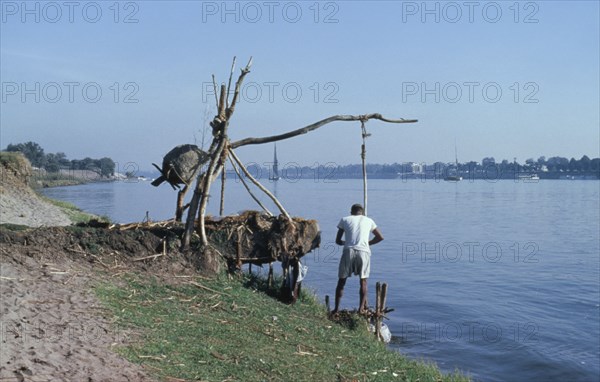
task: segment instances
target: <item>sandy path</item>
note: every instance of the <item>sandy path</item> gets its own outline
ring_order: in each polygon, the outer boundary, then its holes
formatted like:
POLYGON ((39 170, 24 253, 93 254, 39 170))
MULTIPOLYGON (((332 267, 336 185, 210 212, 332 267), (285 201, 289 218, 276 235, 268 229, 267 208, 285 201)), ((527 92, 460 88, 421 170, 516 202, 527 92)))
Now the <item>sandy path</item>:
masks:
POLYGON ((131 336, 115 327, 110 321, 112 317, 102 308, 90 288, 93 282, 88 276, 96 274, 85 264, 75 263, 63 257, 59 263, 52 263, 41 253, 34 255, 38 259, 28 256, 8 255, 6 247, 1 249, 0 260, 0 382, 36 381, 150 381, 140 366, 132 364, 112 351, 112 347, 131 341, 131 336))

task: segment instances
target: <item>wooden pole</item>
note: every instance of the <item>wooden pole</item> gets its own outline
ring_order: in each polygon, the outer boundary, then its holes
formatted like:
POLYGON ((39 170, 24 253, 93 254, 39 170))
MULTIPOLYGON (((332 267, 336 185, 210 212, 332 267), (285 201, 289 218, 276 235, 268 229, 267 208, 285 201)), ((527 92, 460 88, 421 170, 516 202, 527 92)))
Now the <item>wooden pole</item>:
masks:
POLYGON ((221 176, 221 195, 219 215, 222 216, 224 215, 224 203, 225 191, 226 173, 226 169, 224 165, 221 176))
POLYGON ((369 135, 366 130, 365 124, 365 120, 361 120, 362 143, 361 150, 362 165, 363 183, 363 199, 364 215, 368 217, 368 208, 367 204, 368 202, 367 189, 368 191, 367 182, 366 156, 366 139, 369 135))
POLYGON ((178 193, 176 210, 175 221, 179 222, 183 221, 182 220, 184 209, 184 201, 185 195, 189 188, 190 187, 186 184, 183 189, 179 190, 178 193))
POLYGON ((364 215, 368 217, 367 208, 367 200, 368 202, 367 193, 367 182, 366 161, 366 152, 364 140, 363 138, 362 151, 361 155, 362 159, 362 163, 363 185, 363 197, 364 215))
POLYGON ((252 192, 244 179, 241 175, 236 165, 234 160, 233 160, 230 155, 230 161, 234 170, 236 174, 243 184, 247 191, 253 199, 269 216, 274 216, 252 192))
POLYGON ((239 270, 243 269, 242 268, 242 263, 241 259, 242 253, 242 243, 240 230, 238 227, 237 234, 237 254, 236 265, 239 270))
POLYGON ((370 119, 376 119, 384 122, 397 124, 410 123, 415 123, 419 121, 415 119, 391 119, 383 117, 380 113, 373 113, 372 114, 360 115, 338 115, 332 116, 299 129, 294 130, 289 132, 273 136, 254 138, 254 137, 242 139, 231 143, 231 148, 234 149, 238 147, 253 144, 261 144, 268 143, 291 138, 300 135, 304 134, 317 129, 324 125, 337 121, 366 121, 370 119))
POLYGON ((376 297, 375 318, 375 334, 378 340, 380 340, 380 321, 379 317, 380 313, 380 305, 381 285, 378 281, 376 284, 376 297))
POLYGON ((272 193, 268 190, 250 174, 243 164, 234 152, 230 148, 229 153, 231 157, 238 165, 242 170, 247 177, 262 191, 272 200, 279 209, 282 214, 293 224, 293 220, 292 219, 283 206, 272 193))
POLYGON ((386 308, 387 288, 388 287, 387 283, 383 283, 381 293, 381 301, 380 305, 381 315, 383 316, 384 313, 386 308))

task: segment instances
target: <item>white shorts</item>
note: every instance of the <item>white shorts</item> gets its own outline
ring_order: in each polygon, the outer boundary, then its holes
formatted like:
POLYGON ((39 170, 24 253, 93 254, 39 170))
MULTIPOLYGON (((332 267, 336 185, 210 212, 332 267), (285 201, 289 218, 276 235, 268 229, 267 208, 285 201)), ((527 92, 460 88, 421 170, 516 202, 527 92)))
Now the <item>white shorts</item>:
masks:
POLYGON ((342 256, 340 261, 338 274, 339 278, 349 278, 352 274, 359 275, 361 279, 368 278, 370 273, 370 252, 349 248, 344 248, 342 256))

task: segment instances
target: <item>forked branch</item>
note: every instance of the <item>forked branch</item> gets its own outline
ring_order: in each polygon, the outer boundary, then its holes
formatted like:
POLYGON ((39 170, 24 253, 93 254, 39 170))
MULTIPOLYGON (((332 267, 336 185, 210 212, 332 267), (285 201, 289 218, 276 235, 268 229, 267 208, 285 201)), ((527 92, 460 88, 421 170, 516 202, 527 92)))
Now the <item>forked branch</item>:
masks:
POLYGON ((373 113, 371 114, 353 116, 355 115, 336 115, 322 120, 302 128, 298 129, 282 134, 272 136, 257 138, 247 138, 231 143, 230 146, 233 150, 238 147, 253 144, 263 144, 287 139, 313 131, 324 125, 337 121, 367 121, 371 119, 376 119, 384 122, 398 124, 419 122, 415 119, 391 119, 383 117, 380 113, 373 113))

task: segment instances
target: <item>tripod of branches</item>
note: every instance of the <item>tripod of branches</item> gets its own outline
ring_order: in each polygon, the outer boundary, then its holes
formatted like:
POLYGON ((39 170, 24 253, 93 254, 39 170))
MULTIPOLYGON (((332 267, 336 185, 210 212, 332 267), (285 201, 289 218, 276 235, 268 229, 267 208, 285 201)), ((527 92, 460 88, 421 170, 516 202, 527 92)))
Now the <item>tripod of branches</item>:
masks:
POLYGON ((310 132, 335 121, 360 121, 364 131, 364 123, 371 119, 397 124, 418 122, 413 119, 388 119, 377 113, 360 115, 335 115, 301 128, 277 135, 257 138, 247 138, 231 143, 227 134, 230 121, 240 96, 240 90, 252 64, 252 57, 248 62, 239 75, 234 85, 233 94, 230 98, 231 92, 232 80, 235 70, 236 58, 234 57, 227 85, 221 84, 219 90, 214 75, 212 76, 217 112, 210 124, 212 128, 212 141, 208 151, 210 158, 206 171, 197 176, 193 194, 188 211, 181 247, 182 251, 189 249, 191 238, 195 228, 200 236, 202 244, 205 248, 208 244, 205 226, 205 214, 211 186, 218 176, 222 175, 220 214, 223 215, 225 182, 225 166, 228 159, 232 166, 253 198, 267 214, 272 215, 252 192, 239 172, 238 167, 250 181, 270 198, 278 208, 280 213, 294 225, 293 220, 283 206, 272 193, 251 175, 234 151, 241 146, 257 144, 263 144, 287 139, 310 132), (196 216, 198 222, 196 227, 196 216))

